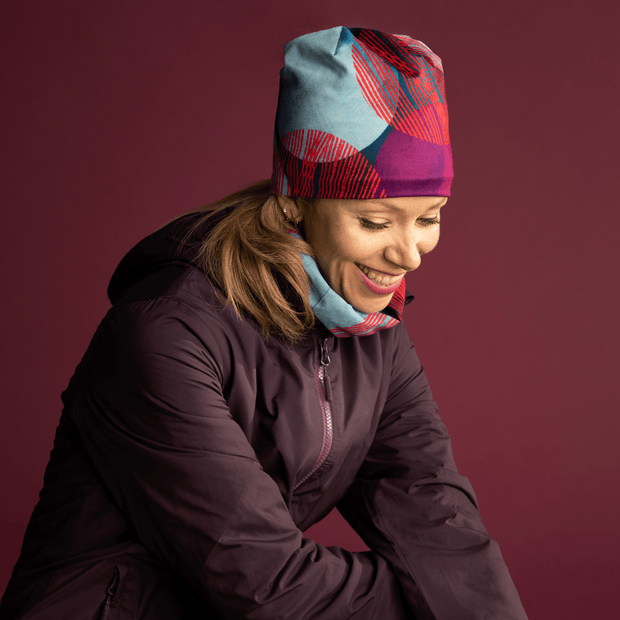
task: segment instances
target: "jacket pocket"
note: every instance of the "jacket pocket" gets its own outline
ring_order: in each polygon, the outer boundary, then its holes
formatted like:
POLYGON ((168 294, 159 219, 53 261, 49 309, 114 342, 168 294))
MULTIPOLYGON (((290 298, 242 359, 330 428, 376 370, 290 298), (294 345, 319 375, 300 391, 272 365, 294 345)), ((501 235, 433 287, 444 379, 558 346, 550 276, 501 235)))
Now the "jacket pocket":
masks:
POLYGON ((201 612, 197 617, 204 618, 214 617, 194 591, 170 569, 165 566, 140 557, 127 554, 116 558, 109 576, 107 588, 103 597, 104 601, 95 620, 178 620, 185 619, 189 611, 195 609, 201 612))
POLYGON ((105 599, 100 617, 100 620, 115 620, 118 616, 115 610, 121 599, 127 574, 128 567, 117 559, 116 559, 113 567, 112 574, 106 593, 105 599))

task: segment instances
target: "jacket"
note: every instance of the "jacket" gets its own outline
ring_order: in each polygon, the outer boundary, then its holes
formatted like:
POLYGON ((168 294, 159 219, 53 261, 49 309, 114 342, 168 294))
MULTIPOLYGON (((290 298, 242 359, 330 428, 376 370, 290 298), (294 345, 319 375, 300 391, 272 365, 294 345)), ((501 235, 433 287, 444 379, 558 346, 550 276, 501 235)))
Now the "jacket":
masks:
POLYGON ((180 217, 140 242, 120 263, 107 289, 113 306, 104 317, 61 399, 64 405, 39 500, 27 528, 22 551, 0 606, 1 620, 181 619, 418 620, 522 620, 526 617, 498 547, 482 525, 473 489, 454 464, 450 441, 404 323, 368 336, 336 339, 320 323, 295 347, 272 335, 266 344, 257 323, 237 316, 193 259, 198 244, 218 217, 188 238, 186 234, 196 215, 180 217), (302 532, 336 507, 373 551, 353 553, 338 547, 326 547, 304 538, 302 532))

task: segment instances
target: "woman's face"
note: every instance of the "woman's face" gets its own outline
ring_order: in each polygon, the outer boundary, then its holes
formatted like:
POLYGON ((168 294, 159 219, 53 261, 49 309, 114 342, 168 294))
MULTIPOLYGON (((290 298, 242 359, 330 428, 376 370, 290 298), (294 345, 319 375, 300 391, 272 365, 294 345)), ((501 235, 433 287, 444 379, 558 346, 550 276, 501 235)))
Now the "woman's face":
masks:
POLYGON ((421 255, 430 252, 436 245, 439 239, 439 221, 440 209, 448 200, 444 197, 400 197, 371 200, 323 199, 312 205, 304 205, 301 198, 298 203, 303 216, 307 240, 315 252, 319 268, 333 290, 359 311, 366 313, 380 311, 388 305, 406 272, 417 269, 421 261, 421 255))

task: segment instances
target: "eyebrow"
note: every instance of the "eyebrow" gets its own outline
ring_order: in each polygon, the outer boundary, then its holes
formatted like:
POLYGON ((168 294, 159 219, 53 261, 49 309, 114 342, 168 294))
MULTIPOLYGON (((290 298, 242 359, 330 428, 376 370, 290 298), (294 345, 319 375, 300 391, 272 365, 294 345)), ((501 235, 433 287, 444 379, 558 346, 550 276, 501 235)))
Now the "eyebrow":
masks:
MULTIPOLYGON (((382 201, 378 201, 378 205, 379 204, 392 210, 399 211, 404 210, 400 207, 382 201)), ((427 209, 428 210, 435 208, 442 207, 447 203, 447 199, 445 202, 441 202, 441 201, 435 204, 429 206, 427 209)))

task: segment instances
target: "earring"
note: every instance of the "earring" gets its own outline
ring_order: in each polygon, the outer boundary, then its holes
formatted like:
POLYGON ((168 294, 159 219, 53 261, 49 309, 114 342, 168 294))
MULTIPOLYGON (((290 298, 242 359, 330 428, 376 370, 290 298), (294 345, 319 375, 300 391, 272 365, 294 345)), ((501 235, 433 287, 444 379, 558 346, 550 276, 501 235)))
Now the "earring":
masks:
POLYGON ((283 208, 283 212, 285 216, 285 221, 291 223, 293 227, 296 227, 297 225, 297 221, 294 219, 296 218, 291 218, 286 216, 286 212, 287 212, 286 208, 283 208))

